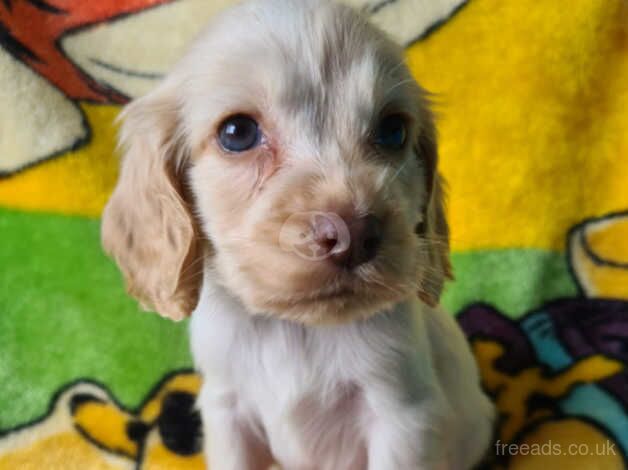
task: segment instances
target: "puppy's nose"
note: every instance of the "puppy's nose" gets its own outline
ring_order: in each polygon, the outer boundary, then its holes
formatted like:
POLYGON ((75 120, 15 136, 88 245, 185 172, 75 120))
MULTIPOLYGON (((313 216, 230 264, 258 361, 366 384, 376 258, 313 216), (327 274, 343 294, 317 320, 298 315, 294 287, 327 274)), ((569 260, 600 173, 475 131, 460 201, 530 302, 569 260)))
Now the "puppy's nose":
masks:
POLYGON ((372 260, 376 255, 382 241, 382 225, 380 220, 372 214, 367 216, 338 219, 322 216, 316 218, 313 229, 315 242, 327 253, 330 260, 336 265, 351 269, 372 260), (346 227, 338 227, 339 220, 346 227))

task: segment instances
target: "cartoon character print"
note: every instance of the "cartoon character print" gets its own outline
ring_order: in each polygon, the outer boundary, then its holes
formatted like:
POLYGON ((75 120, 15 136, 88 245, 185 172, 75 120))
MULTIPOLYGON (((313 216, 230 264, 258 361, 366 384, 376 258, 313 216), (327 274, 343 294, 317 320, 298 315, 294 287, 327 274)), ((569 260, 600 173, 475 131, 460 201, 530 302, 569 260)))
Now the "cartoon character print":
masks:
POLYGON ((460 314, 459 321, 469 338, 480 368, 484 387, 494 399, 500 415, 495 447, 492 453, 501 468, 540 468, 544 465, 566 464, 569 459, 583 466, 587 459, 604 468, 624 468, 628 447, 628 398, 625 393, 628 376, 625 366, 626 354, 617 348, 618 341, 628 341, 628 302, 596 299, 566 299, 553 302, 517 321, 510 320, 491 307, 481 304, 470 307, 460 314), (510 453, 505 446, 512 443, 529 445, 534 442, 559 446, 546 449, 545 455, 524 455, 518 452, 510 453), (569 455, 571 444, 586 446, 593 455, 569 455), (616 333, 611 336, 605 334, 612 329, 616 333))
MULTIPOLYGON (((60 45, 62 38, 80 29, 85 29, 113 21, 174 0, 100 0, 96 2, 87 2, 80 0, 3 0, 0 4, 0 42, 13 56, 22 61, 65 93, 69 98, 92 101, 124 103, 128 97, 87 75, 73 63, 72 58, 65 55, 60 45)), ((465 2, 458 0, 448 0, 440 2, 432 2, 431 10, 413 19, 411 26, 399 40, 406 43, 416 38, 450 15, 465 2)), ((387 17, 402 17, 397 10, 412 7, 414 2, 354 0, 348 2, 368 12, 378 22, 399 35, 399 24, 395 29, 387 17)), ((205 5, 205 9, 213 14, 218 10, 210 5, 205 5)), ((183 1, 179 8, 189 8, 183 1)), ((233 2, 222 2, 221 8, 233 2)), ((163 36, 163 31, 156 32, 163 36)))
POLYGON ((88 144, 91 136, 90 124, 79 103, 108 104, 122 104, 128 100, 128 96, 101 78, 85 72, 62 47, 62 39, 84 28, 97 26, 172 0, 129 0, 122 2, 111 0, 88 2, 77 0, 3 0, 0 4, 0 76, 4 86, 0 93, 4 108, 0 114, 0 127, 5 138, 0 139, 0 177, 7 176, 40 162, 75 150, 88 144))
POLYGON ((540 469, 571 465, 576 468, 626 469, 628 450, 628 342, 628 285, 624 282, 628 273, 626 234, 628 229, 628 212, 624 211, 586 220, 571 229, 568 234, 568 259, 572 274, 583 296, 579 298, 555 300, 515 321, 508 318, 489 305, 479 304, 468 307, 457 318, 469 339, 480 368, 483 385, 494 400, 500 415, 495 446, 491 453, 494 468, 540 469), (526 454, 508 451, 508 444, 528 445, 526 454), (534 456, 529 452, 533 443, 540 452, 534 456))
MULTIPOLYGON (((475 304, 457 315, 460 325, 468 337, 480 369, 483 386, 495 401, 499 414, 494 445, 485 464, 488 469, 543 470, 560 467, 622 469, 628 464, 628 348, 628 299, 628 295, 615 299, 581 297, 555 300, 514 321, 489 305, 475 304), (509 451, 509 444, 518 444, 518 451, 509 451)), ((31 467, 44 468, 137 469, 182 468, 203 469, 201 423, 193 404, 200 387, 200 377, 189 370, 167 375, 150 393, 138 409, 130 410, 119 404, 101 384, 83 380, 67 386, 53 398, 49 413, 43 418, 0 434, 0 469, 31 467)), ((570 232, 571 248, 569 255, 575 279, 596 278, 586 271, 599 268, 600 264, 577 261, 582 252, 573 248, 573 239, 586 225, 580 224, 570 232)), ((593 220, 599 240, 613 240, 617 230, 622 231, 624 219, 614 214, 610 217, 593 220)), ((599 285, 589 283, 583 293, 606 288, 609 278, 605 275, 599 285)), ((606 251, 604 257, 620 256, 606 251)), ((626 247, 616 245, 619 254, 626 247)), ((606 246, 589 242, 595 247, 606 246)))
POLYGON ((0 469, 31 468, 51 468, 105 470, 195 469, 200 470, 205 468, 201 452, 202 437, 200 417, 194 406, 195 398, 200 388, 200 378, 191 371, 180 371, 168 375, 158 384, 139 408, 133 411, 126 408, 115 400, 103 385, 91 381, 81 380, 63 388, 53 399, 51 409, 45 417, 0 435, 0 469))
POLYGON ((571 229, 568 236, 569 254, 569 261, 573 274, 582 293, 588 297, 599 297, 628 299, 628 211, 624 210, 585 220, 571 229))
POLYGON ((2 44, 8 52, 48 80, 69 98, 103 103, 107 102, 122 103, 128 98, 108 86, 85 74, 67 57, 58 45, 63 36, 74 30, 109 21, 117 17, 134 13, 146 8, 158 5, 173 0, 126 0, 122 2, 115 0, 100 0, 96 2, 87 2, 80 0, 4 0, 0 5, 0 28, 2 28, 2 44))
MULTIPOLYGON (((87 109, 94 104, 120 105, 150 90, 165 73, 190 41, 212 16, 237 0, 208 1, 204 0, 101 0, 97 1, 67 0, 1 0, 0 6, 0 78, 5 88, 0 94, 5 109, 0 113, 0 127, 8 137, 0 140, 0 177, 9 176, 43 161, 75 151, 89 144, 93 126, 101 124, 111 125, 110 119, 101 123, 89 122, 87 109), (16 114, 20 116, 19 124, 14 123, 16 114)), ((427 8, 418 0, 406 1, 346 0, 370 15, 373 20, 406 44, 422 36, 453 14, 466 1, 462 0, 441 0, 434 2, 427 8), (420 8, 422 15, 408 14, 420 8)))

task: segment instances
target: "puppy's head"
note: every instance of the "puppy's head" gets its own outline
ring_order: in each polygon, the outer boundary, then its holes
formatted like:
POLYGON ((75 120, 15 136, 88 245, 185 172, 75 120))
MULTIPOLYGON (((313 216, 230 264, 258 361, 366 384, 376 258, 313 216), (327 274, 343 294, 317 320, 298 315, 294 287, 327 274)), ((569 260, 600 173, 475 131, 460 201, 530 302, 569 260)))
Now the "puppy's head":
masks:
POLYGON ((436 136, 424 94, 404 64, 402 50, 351 8, 323 1, 267 0, 242 4, 217 18, 156 90, 126 107, 121 139, 125 151, 120 179, 103 217, 103 243, 123 270, 131 293, 148 306, 173 319, 188 315, 196 304, 203 273, 208 273, 255 314, 266 314, 308 323, 340 321, 371 315, 417 293, 426 303, 436 303, 449 270, 447 225, 444 217, 442 182, 436 171, 436 136))

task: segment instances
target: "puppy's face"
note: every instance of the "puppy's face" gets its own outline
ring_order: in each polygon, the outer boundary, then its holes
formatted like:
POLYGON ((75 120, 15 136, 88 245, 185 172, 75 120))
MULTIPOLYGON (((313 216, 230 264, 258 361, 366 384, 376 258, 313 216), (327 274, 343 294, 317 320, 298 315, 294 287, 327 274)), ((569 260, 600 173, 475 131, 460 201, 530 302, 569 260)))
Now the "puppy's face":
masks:
POLYGON ((404 64, 401 50, 349 8, 321 2, 266 2, 245 4, 219 17, 157 90, 128 107, 122 135, 127 151, 119 184, 104 215, 103 240, 124 270, 132 293, 157 310, 174 318, 189 312, 194 306, 204 267, 253 314, 266 314, 308 323, 343 321, 371 315, 417 293, 430 304, 436 301, 447 272, 447 232, 443 214, 439 181, 435 171, 436 157, 433 125, 421 91, 404 64))

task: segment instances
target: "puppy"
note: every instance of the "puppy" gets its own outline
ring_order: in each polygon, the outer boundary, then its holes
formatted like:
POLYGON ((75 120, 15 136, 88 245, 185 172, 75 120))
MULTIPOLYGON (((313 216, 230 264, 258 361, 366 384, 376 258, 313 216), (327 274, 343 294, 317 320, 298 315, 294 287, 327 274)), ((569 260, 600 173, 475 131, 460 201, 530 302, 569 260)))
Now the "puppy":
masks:
POLYGON ((467 469, 479 461, 490 440, 494 408, 480 389, 477 369, 466 341, 451 316, 436 307, 444 281, 449 276, 448 231, 443 208, 443 182, 438 173, 435 131, 425 94, 413 79, 404 62, 402 49, 349 7, 317 0, 260 0, 240 4, 216 18, 162 83, 149 94, 124 109, 121 138, 124 154, 119 182, 103 214, 103 245, 123 270, 129 291, 147 307, 178 321, 193 312, 190 329, 193 355, 204 381, 199 401, 204 427, 206 457, 211 470, 262 470, 277 462, 284 470, 368 470, 467 469))

